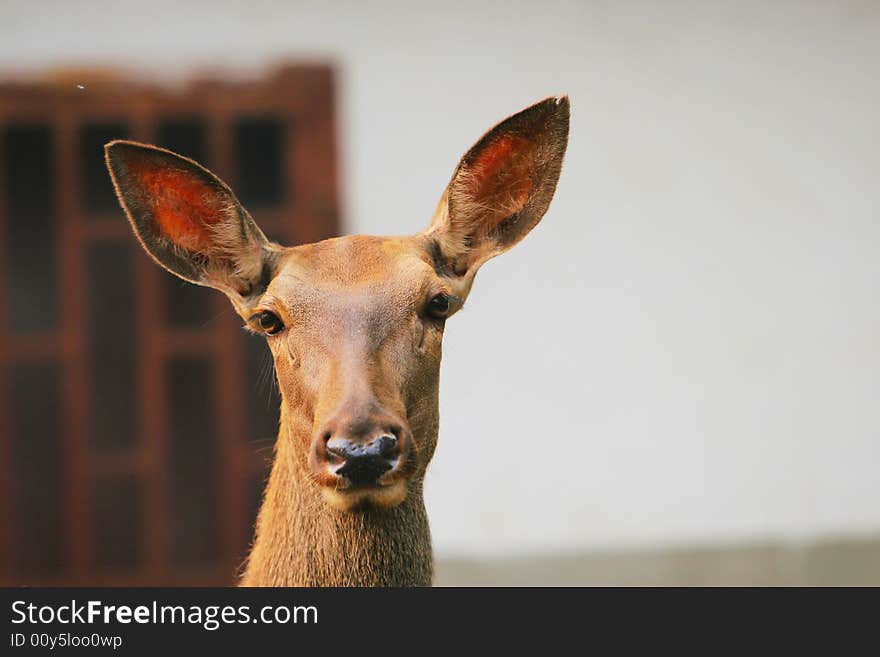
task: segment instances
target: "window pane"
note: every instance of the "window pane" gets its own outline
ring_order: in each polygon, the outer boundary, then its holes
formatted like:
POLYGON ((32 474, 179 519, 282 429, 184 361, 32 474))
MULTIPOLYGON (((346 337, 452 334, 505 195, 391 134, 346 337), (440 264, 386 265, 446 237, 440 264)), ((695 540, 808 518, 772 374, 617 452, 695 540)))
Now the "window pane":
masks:
POLYGON ((209 166, 207 159, 206 137, 207 131, 205 121, 196 117, 188 117, 186 118, 169 118, 160 121, 157 133, 157 145, 197 161, 204 166, 209 166))
POLYGON ((137 566, 141 558, 139 546, 142 542, 142 497, 140 484, 133 476, 100 478, 94 484, 94 535, 95 563, 98 568, 129 568, 137 566))
POLYGON ((212 362, 208 359, 192 357, 175 357, 167 363, 165 376, 168 399, 170 435, 171 439, 168 464, 171 482, 173 551, 173 561, 182 564, 197 564, 216 559, 219 552, 219 542, 217 538, 218 515, 217 506, 221 498, 218 488, 218 449, 215 416, 214 387, 215 376, 212 362))
POLYGON ((55 171, 53 164, 53 136, 49 127, 44 125, 14 125, 5 129, 3 136, 4 186, 6 198, 6 254, 0 254, 0 259, 7 279, 10 327, 14 332, 29 332, 53 329, 58 323, 57 291, 57 276, 55 253, 57 236, 54 201, 55 171))
POLYGON ((175 328, 204 328, 210 325, 215 318, 213 300, 216 294, 207 288, 189 283, 169 274, 162 273, 162 282, 165 292, 165 318, 168 325, 175 328))
POLYGON ((126 448, 134 444, 137 438, 138 416, 137 400, 136 357, 138 351, 135 321, 135 293, 132 254, 132 244, 126 243, 96 243, 88 248, 86 261, 88 286, 89 356, 90 391, 93 444, 99 448, 126 448))
POLYGON ((235 190, 238 197, 245 206, 252 208, 279 206, 285 201, 284 178, 284 133, 282 121, 272 117, 248 117, 237 120, 234 128, 235 142, 235 160, 237 171, 235 190))
POLYGON ((246 417, 248 418, 248 439, 266 446, 272 446, 277 438, 279 427, 280 397, 275 376, 273 359, 264 337, 245 333, 244 357, 245 361, 245 373, 243 381, 246 417))
POLYGON ((123 122, 98 122, 85 124, 80 131, 80 174, 82 178, 82 194, 85 210, 93 215, 102 215, 121 211, 104 161, 104 145, 111 140, 128 138, 129 132, 127 125, 123 122))
POLYGON ((62 368, 56 363, 29 363, 13 366, 10 371, 10 408, 14 411, 11 419, 14 481, 13 502, 16 535, 14 565, 16 571, 38 575, 54 574, 62 568, 62 533, 63 523, 60 507, 63 474, 61 465, 60 424, 61 404, 59 386, 62 368))

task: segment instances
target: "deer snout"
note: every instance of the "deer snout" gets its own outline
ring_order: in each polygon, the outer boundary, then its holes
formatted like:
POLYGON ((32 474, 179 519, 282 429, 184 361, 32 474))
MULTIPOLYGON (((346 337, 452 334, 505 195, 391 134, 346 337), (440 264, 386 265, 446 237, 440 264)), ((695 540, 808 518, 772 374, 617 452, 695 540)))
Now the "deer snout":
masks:
POLYGON ((383 433, 366 442, 357 441, 342 437, 332 437, 327 441, 326 448, 331 470, 337 475, 346 479, 354 486, 368 486, 376 484, 379 478, 396 465, 400 454, 397 437, 392 434, 383 433))
POLYGON ((314 437, 309 462, 313 480, 322 486, 325 498, 333 505, 343 510, 369 505, 383 507, 394 506, 402 501, 406 495, 406 481, 414 470, 412 439, 406 425, 395 416, 374 407, 360 412, 346 409, 337 414, 318 431, 314 437))

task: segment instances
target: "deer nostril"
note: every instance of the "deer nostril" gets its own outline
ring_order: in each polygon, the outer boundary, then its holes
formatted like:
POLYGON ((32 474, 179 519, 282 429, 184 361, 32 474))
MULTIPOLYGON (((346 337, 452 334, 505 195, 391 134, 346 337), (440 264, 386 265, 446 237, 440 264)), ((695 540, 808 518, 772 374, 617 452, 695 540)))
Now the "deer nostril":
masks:
POLYGON ((325 439, 325 441, 327 452, 343 459, 348 458, 356 447, 356 445, 347 439, 336 437, 331 438, 329 433, 325 439))
POLYGON ((398 452, 398 438, 394 435, 383 435, 376 439, 378 453, 385 458, 391 459, 397 456, 398 452))

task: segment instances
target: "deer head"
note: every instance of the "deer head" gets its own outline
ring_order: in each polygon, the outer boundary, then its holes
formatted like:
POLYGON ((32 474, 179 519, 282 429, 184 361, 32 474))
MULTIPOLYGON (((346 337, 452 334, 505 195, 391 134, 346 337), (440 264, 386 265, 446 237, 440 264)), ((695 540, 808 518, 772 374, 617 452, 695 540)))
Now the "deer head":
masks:
POLYGON ((269 242, 226 184, 196 162, 157 147, 119 140, 106 145, 106 161, 121 203, 141 244, 158 264, 187 281, 226 293, 248 330, 265 336, 272 353, 282 398, 282 423, 276 459, 288 459, 286 485, 312 490, 338 514, 392 509, 413 495, 421 496, 421 483, 436 446, 438 425, 438 386, 444 325, 464 304, 481 264, 516 245, 543 217, 554 193, 567 144, 569 117, 568 98, 547 98, 507 119, 485 134, 461 159, 426 231, 407 237, 348 236, 288 248, 269 242))

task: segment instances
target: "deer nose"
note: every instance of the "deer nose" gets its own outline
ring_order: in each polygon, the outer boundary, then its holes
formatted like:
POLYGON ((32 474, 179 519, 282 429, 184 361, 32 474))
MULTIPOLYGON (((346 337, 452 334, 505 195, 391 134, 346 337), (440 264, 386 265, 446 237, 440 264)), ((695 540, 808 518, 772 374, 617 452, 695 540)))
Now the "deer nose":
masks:
POLYGON ((400 453, 397 436, 389 434, 382 434, 366 442, 355 441, 342 437, 332 437, 325 443, 332 470, 338 475, 346 478, 355 486, 363 486, 375 484, 381 475, 390 470, 396 465, 400 453))

